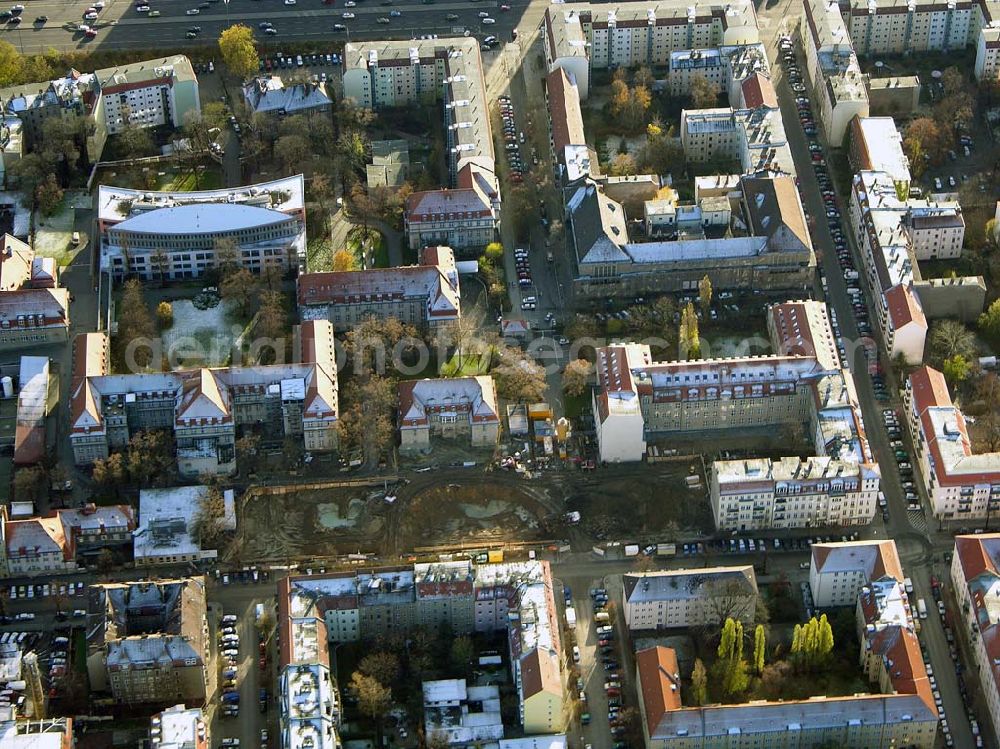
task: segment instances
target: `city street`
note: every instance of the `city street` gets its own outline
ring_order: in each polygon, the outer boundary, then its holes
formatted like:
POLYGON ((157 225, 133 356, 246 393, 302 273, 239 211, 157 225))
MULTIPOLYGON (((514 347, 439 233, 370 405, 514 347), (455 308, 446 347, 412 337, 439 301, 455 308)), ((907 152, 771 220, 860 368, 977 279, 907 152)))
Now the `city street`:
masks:
POLYGON ((50 0, 38 0, 25 11, 23 24, 0 26, 0 36, 24 53, 37 53, 53 47, 65 51, 99 49, 174 49, 215 43, 220 31, 235 22, 247 23, 255 29, 260 21, 270 21, 278 31, 276 36, 262 38, 270 44, 294 51, 296 42, 332 42, 363 38, 409 38, 425 34, 460 35, 467 29, 478 36, 493 34, 507 40, 514 25, 537 23, 544 5, 536 3, 537 9, 526 18, 522 18, 530 4, 524 0, 510 0, 511 11, 501 11, 496 0, 475 1, 471 3, 441 2, 430 4, 417 0, 401 0, 388 3, 381 0, 365 0, 349 10, 356 18, 343 20, 343 0, 335 0, 329 6, 320 0, 302 0, 294 5, 266 5, 255 0, 234 0, 230 3, 216 1, 205 9, 195 0, 150 0, 149 7, 160 12, 159 18, 136 12, 128 0, 110 0, 92 25, 98 32, 97 37, 89 40, 77 29, 89 4, 83 0, 67 3, 50 0), (389 17, 389 9, 401 10, 401 17, 390 18, 390 24, 378 24, 378 17, 389 17), (191 25, 202 29, 196 39, 188 40, 184 36, 191 25), (480 10, 488 11, 496 23, 488 25, 481 24, 480 10), (345 32, 334 32, 334 22, 348 26, 345 32), (45 24, 32 24, 36 16, 48 16, 45 24), (445 19, 450 12, 460 17, 452 22, 445 19), (200 10, 197 15, 186 15, 192 9, 200 10))
MULTIPOLYGON (((777 58, 777 37, 796 26, 785 14, 783 23, 763 24, 762 29, 789 143, 797 166, 804 207, 809 215, 818 217, 813 235, 828 285, 826 299, 836 312, 847 350, 863 415, 867 437, 873 454, 881 469, 881 486, 888 502, 889 522, 883 531, 884 536, 897 541, 906 572, 914 581, 917 596, 933 602, 929 594, 929 560, 926 553, 911 556, 905 552, 908 547, 921 547, 927 552, 936 547, 940 551, 950 550, 954 544, 947 535, 938 536, 933 547, 923 513, 909 513, 903 497, 900 477, 882 418, 882 408, 891 407, 901 411, 900 401, 881 403, 876 400, 870 378, 867 374, 864 351, 831 235, 824 217, 826 212, 810 160, 807 141, 799 123, 793 94, 784 77, 782 67, 777 58)), ((921 635, 937 677, 953 736, 958 746, 973 746, 972 734, 958 690, 954 666, 935 608, 921 635)), ((847 195, 840 194, 838 198, 842 221, 848 214, 847 195)), ((797 48, 800 69, 805 69, 800 43, 797 48)), ((848 241, 853 246, 853 235, 847 230, 848 241)), ((860 257, 854 247, 855 257, 860 267, 860 257)), ((880 536, 876 527, 872 535, 880 536)))

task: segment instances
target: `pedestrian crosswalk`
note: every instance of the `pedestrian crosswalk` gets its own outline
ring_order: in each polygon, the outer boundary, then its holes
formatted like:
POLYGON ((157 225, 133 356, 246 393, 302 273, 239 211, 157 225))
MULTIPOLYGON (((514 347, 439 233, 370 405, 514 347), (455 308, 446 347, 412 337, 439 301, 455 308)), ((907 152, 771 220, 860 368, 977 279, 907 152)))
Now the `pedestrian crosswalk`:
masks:
POLYGON ((923 534, 927 534, 929 528, 927 519, 925 515, 922 511, 908 511, 907 514, 909 522, 912 528, 923 534))

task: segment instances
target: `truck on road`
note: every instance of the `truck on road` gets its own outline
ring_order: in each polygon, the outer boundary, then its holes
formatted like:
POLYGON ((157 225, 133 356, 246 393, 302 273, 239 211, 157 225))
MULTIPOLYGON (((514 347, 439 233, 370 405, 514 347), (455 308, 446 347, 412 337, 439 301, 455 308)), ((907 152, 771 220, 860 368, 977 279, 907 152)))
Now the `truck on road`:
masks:
POLYGON ((926 605, 924 599, 920 598, 917 602, 917 606, 919 618, 926 619, 928 615, 926 605))

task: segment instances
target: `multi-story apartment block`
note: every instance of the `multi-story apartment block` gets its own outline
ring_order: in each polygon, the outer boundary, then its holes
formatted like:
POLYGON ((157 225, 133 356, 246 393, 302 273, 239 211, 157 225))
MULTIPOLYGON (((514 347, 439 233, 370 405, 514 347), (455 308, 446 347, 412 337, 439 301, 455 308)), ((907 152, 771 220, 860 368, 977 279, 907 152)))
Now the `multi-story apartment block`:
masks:
POLYGON ((13 705, 2 705, 0 709, 0 744, 6 749, 72 749, 76 746, 73 729, 73 718, 61 717, 37 719, 22 719, 17 714, 17 708, 13 705))
MULTIPOLYGON (((201 540, 196 533, 196 521, 203 501, 210 491, 205 485, 140 490, 139 503, 139 524, 133 536, 133 554, 135 567, 189 564, 218 557, 216 549, 203 549, 201 540)), ((235 530, 236 526, 234 490, 226 490, 222 492, 223 506, 223 516, 219 519, 221 530, 235 530)))
POLYGON ((208 749, 211 745, 207 722, 200 708, 187 708, 181 703, 152 716, 150 720, 150 749, 208 749))
POLYGON ((551 573, 547 562, 478 565, 464 560, 321 576, 286 578, 279 583, 279 633, 283 653, 290 652, 287 663, 318 658, 317 649, 327 650, 327 642, 353 642, 393 632, 405 632, 415 626, 434 628, 447 624, 457 633, 507 631, 511 661, 519 697, 521 719, 526 733, 552 733, 560 730, 565 721, 561 643, 551 573), (299 656, 300 642, 310 643, 299 656))
POLYGON ((561 67, 556 67, 546 77, 546 94, 548 106, 551 146, 561 169, 564 182, 571 183, 588 176, 595 177, 599 175, 599 161, 587 146, 582 115, 580 93, 574 74, 561 67))
POLYGON ((300 314, 304 320, 328 319, 338 333, 349 330, 367 318, 395 318, 405 323, 432 327, 459 319, 461 310, 459 276, 451 247, 430 246, 420 249, 418 265, 383 269, 376 268, 359 271, 311 273, 300 275, 297 282, 297 295, 300 314))
POLYGON ((344 52, 344 97, 353 99, 361 106, 374 109, 442 99, 444 104, 446 143, 451 189, 416 193, 408 199, 404 217, 410 246, 415 249, 428 244, 445 244, 458 249, 479 248, 493 240, 498 226, 500 202, 490 121, 479 44, 474 38, 455 38, 359 43, 347 43, 344 52))
MULTIPOLYGON (((1000 29, 991 24, 980 29, 976 41, 976 58, 974 67, 975 77, 979 80, 991 80, 1000 77, 1000 29)), ((995 7, 997 3, 986 3, 986 5, 995 7)), ((980 6, 979 13, 983 12, 980 6)), ((995 15, 1000 16, 1000 12, 995 15)))
POLYGON ((869 582, 887 578, 902 582, 904 577, 894 541, 874 541, 838 542, 813 544, 809 580, 813 600, 817 609, 845 606, 854 606, 858 601, 858 594, 869 582))
POLYGON ((883 172, 891 177, 900 200, 905 201, 909 196, 911 178, 908 159, 902 148, 902 137, 892 117, 855 117, 850 124, 849 161, 854 172, 868 171, 883 172))
POLYGON ((743 1, 726 5, 708 2, 691 5, 679 0, 660 0, 651 2, 629 2, 617 4, 578 3, 569 8, 554 4, 547 8, 542 29, 546 63, 550 72, 556 68, 562 68, 575 77, 582 99, 589 96, 590 70, 645 65, 651 67, 669 66, 674 51, 711 49, 720 47, 758 44, 759 37, 753 4, 743 1))
MULTIPOLYGON (((774 354, 767 356, 653 363, 648 346, 636 344, 615 345, 597 350, 597 389, 593 397, 599 453, 605 462, 641 461, 648 437, 670 433, 735 428, 772 427, 782 424, 807 423, 815 444, 826 479, 816 481, 812 502, 826 507, 826 517, 854 525, 873 516, 876 508, 869 498, 878 491, 878 473, 866 437, 851 372, 842 368, 822 303, 806 301, 771 306, 769 324, 774 354)), ((763 479, 752 472, 756 465, 743 461, 722 461, 713 467, 713 503, 720 529, 764 528, 766 519, 780 527, 804 527, 813 517, 804 504, 794 513, 778 511, 778 489, 794 485, 777 481, 770 466, 774 498, 767 487, 750 492, 753 481, 763 479)))
POLYGON ((69 309, 70 303, 68 290, 58 287, 58 272, 52 258, 36 258, 33 247, 6 233, 0 240, 0 324, 0 348, 24 347, 67 341, 70 322, 69 309))
POLYGON ((198 81, 191 64, 185 55, 176 56, 98 70, 95 74, 101 101, 95 106, 95 111, 103 112, 103 121, 109 135, 117 134, 129 127, 158 127, 164 125, 180 128, 192 119, 200 117, 201 110, 198 81))
POLYGON ((331 601, 326 591, 311 587, 298 587, 300 582, 318 580, 314 578, 285 578, 279 581, 277 634, 279 646, 277 707, 279 711, 279 749, 338 749, 341 745, 338 733, 341 715, 341 704, 335 676, 330 669, 329 637, 334 641, 339 641, 327 629, 325 622, 336 617, 338 611, 323 610, 323 604, 331 601))
POLYGON ((32 83, 0 90, 0 105, 5 113, 19 118, 23 124, 29 149, 37 148, 43 136, 44 123, 51 118, 83 118, 87 126, 78 135, 90 162, 99 160, 108 135, 119 133, 127 127, 155 127, 167 125, 177 128, 201 114, 198 82, 190 61, 183 54, 100 70, 86 74, 71 69, 64 77, 46 82, 32 83))
POLYGON ((46 457, 48 439, 47 434, 48 418, 57 405, 58 399, 53 387, 54 376, 51 371, 51 359, 46 356, 22 356, 19 363, 17 405, 14 438, 13 461, 16 466, 28 466, 38 464, 46 457))
POLYGON ((910 428, 916 462, 929 498, 934 516, 941 520, 959 520, 965 523, 972 519, 988 518, 1000 509, 1000 452, 974 453, 964 414, 952 401, 942 372, 925 365, 913 372, 907 380, 904 395, 905 416, 910 428))
POLYGON ((25 84, 0 90, 0 107, 6 117, 15 118, 21 122, 21 134, 25 151, 36 150, 44 137, 45 123, 52 119, 72 120, 78 118, 84 119, 89 127, 86 132, 80 132, 81 150, 85 153, 89 162, 93 163, 99 160, 107 137, 99 95, 99 85, 95 74, 84 74, 71 69, 65 76, 51 81, 25 84))
POLYGON ((869 103, 864 79, 839 7, 834 0, 805 0, 805 23, 802 35, 806 61, 807 80, 813 94, 813 101, 818 104, 818 121, 823 139, 832 146, 842 147, 850 122, 857 116, 868 117, 869 103))
MULTIPOLYGON (((177 371, 164 373, 113 375, 106 373, 79 378, 72 389, 70 435, 76 465, 86 465, 127 444, 131 435, 141 429, 172 429, 175 435, 179 472, 185 476, 232 474, 236 467, 235 442, 238 429, 262 429, 266 436, 299 439, 306 451, 321 452, 333 450, 337 444, 336 424, 338 416, 337 372, 331 323, 323 319, 303 322, 297 330, 295 344, 301 363, 177 371)), ((82 347, 93 339, 83 339, 82 347)))
POLYGON ((731 203, 727 197, 705 197, 693 205, 678 205, 675 193, 671 198, 643 201, 643 219, 647 236, 654 238, 705 238, 706 231, 723 231, 730 226, 732 215, 731 203))
POLYGON ((969 672, 977 674, 981 693, 988 709, 992 726, 1000 726, 1000 639, 1000 554, 1000 533, 955 536, 955 547, 951 565, 951 579, 959 613, 972 654, 974 668, 969 672))
POLYGON ((757 701, 742 704, 684 707, 681 697, 681 677, 676 651, 660 645, 638 652, 636 661, 640 711, 646 746, 652 749, 712 749, 716 747, 798 749, 804 746, 837 745, 886 749, 901 746, 932 749, 936 739, 938 716, 903 584, 894 544, 890 540, 879 551, 885 566, 874 565, 844 586, 843 604, 855 606, 860 645, 859 661, 870 682, 878 686, 878 693, 833 698, 818 696, 803 700, 757 701))
POLYGON ((494 684, 468 686, 466 679, 443 679, 422 682, 424 727, 424 734, 436 742, 442 742, 447 745, 464 747, 481 743, 496 742, 504 737, 504 728, 501 715, 499 687, 494 684))
POLYGON ((721 50, 716 49, 691 49, 672 52, 669 61, 668 83, 671 96, 680 97, 690 94, 692 82, 695 78, 702 78, 720 93, 726 89, 729 79, 721 50))
POLYGON ((412 193, 407 200, 404 221, 409 245, 413 250, 428 245, 445 245, 460 249, 480 250, 495 239, 499 224, 499 199, 493 174, 480 169, 475 163, 470 163, 458 173, 455 189, 444 189, 412 193))
POLYGON ((855 50, 860 56, 916 54, 923 52, 957 50, 967 47, 975 34, 976 3, 962 0, 947 0, 943 2, 912 0, 851 0, 843 4, 842 11, 855 50))
POLYGON ((290 177, 240 188, 189 192, 149 192, 102 185, 98 188, 95 207, 101 239, 101 269, 117 278, 134 275, 146 280, 172 280, 199 277, 218 265, 233 263, 257 273, 273 267, 283 271, 304 268, 306 236, 305 230, 304 183, 302 175, 290 177), (236 244, 235 257, 219 247, 219 242, 236 244))
POLYGON ((328 114, 332 107, 332 101, 326 90, 326 84, 309 82, 299 83, 286 86, 279 75, 270 75, 252 79, 243 86, 243 96, 249 110, 255 114, 259 114, 278 117, 300 115, 315 115, 328 114))
POLYGON ((834 460, 828 457, 813 457, 803 460, 796 457, 773 459, 748 459, 741 461, 716 461, 712 463, 710 479, 710 496, 717 529, 747 531, 769 529, 835 526, 867 525, 875 515, 880 478, 877 466, 849 461, 834 460))
POLYGON ((746 80, 739 90, 742 94, 743 88, 764 92, 761 96, 749 95, 749 103, 760 103, 754 108, 721 108, 702 110, 682 110, 680 141, 687 160, 698 163, 717 161, 737 161, 746 175, 760 174, 765 176, 794 175, 795 169, 785 134, 783 123, 769 79, 755 77, 746 80))
POLYGON ((752 565, 675 570, 641 573, 628 573, 623 576, 624 622, 632 631, 698 627, 718 625, 728 618, 738 619, 749 626, 754 620, 758 595, 756 579, 752 565))
POLYGON ((210 651, 204 577, 182 579, 96 584, 91 586, 88 610, 87 642, 87 667, 91 691, 108 693, 121 704, 176 703, 180 701, 197 706, 203 705, 206 697, 210 651))
POLYGON ((569 232, 577 254, 578 275, 574 282, 577 293, 587 296, 697 290, 699 281, 708 274, 714 289, 802 290, 810 286, 816 262, 802 207, 792 179, 783 175, 770 178, 745 178, 742 183, 745 225, 749 226, 750 235, 708 239, 684 239, 635 243, 629 241, 627 219, 622 204, 608 196, 600 185, 590 182, 574 189, 568 202, 569 232))
POLYGON ((500 420, 495 386, 492 376, 474 376, 470 377, 401 381, 398 385, 398 401, 400 449, 404 451, 415 451, 427 449, 432 438, 468 440, 473 447, 491 447, 497 444, 500 420))
POLYGON ((5 564, 0 566, 0 576, 29 576, 80 570, 80 562, 88 559, 92 562, 101 549, 129 545, 137 522, 132 509, 129 505, 97 506, 89 504, 77 509, 57 509, 44 516, 9 520, 5 510, 0 514, 3 530, 5 564))
POLYGON ((916 266, 911 255, 911 244, 903 225, 908 202, 899 200, 893 178, 884 172, 862 172, 854 177, 850 207, 851 226, 862 256, 864 280, 877 304, 876 317, 883 334, 885 348, 891 359, 901 355, 909 364, 919 363, 922 359, 928 324, 914 286, 916 266))

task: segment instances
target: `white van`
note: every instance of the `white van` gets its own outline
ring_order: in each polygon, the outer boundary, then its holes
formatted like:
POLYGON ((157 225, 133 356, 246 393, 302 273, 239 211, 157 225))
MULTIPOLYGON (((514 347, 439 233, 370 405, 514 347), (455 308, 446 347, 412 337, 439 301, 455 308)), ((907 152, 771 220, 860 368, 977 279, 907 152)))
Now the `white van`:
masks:
POLYGON ((80 233, 75 230, 72 234, 72 240, 71 238, 72 245, 76 246, 80 244, 81 239, 80 237, 80 233))

